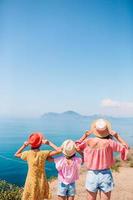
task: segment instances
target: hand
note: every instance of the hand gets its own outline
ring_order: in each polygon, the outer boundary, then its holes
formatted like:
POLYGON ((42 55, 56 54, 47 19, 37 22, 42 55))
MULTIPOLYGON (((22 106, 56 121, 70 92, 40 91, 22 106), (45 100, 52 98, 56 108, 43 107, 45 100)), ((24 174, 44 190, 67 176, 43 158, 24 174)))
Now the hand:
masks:
POLYGON ((27 141, 25 141, 24 144, 25 147, 29 145, 29 142, 27 141))
POLYGON ((42 144, 48 144, 49 141, 47 139, 43 139, 42 142, 42 144))
POLYGON ((80 140, 76 140, 75 143, 77 145, 81 144, 81 141, 80 140))
POLYGON ((117 134, 117 132, 113 130, 110 130, 110 134, 113 136, 116 136, 117 134))
POLYGON ((127 143, 123 142, 122 144, 126 149, 130 149, 130 148, 127 143))

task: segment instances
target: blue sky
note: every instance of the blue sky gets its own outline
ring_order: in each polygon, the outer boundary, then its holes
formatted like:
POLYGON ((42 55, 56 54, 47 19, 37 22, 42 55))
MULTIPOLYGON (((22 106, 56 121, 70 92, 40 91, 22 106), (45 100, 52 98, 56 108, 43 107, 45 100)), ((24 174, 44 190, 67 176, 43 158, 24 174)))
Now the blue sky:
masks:
POLYGON ((52 111, 55 112, 62 112, 68 110, 73 110, 88 115, 98 113, 116 116, 133 116, 133 94, 132 90, 133 82, 133 11, 133 0, 113 0, 109 1, 103 0, 49 0, 29 1, 1 0, 0 3, 0 94, 0 117, 37 117, 46 112, 52 111))

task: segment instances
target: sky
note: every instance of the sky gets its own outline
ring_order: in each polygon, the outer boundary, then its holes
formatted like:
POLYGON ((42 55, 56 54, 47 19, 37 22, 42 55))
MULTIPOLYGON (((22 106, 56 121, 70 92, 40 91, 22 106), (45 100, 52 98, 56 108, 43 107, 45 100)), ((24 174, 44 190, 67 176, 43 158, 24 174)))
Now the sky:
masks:
POLYGON ((63 112, 69 110, 73 110, 84 115, 101 114, 116 116, 128 117, 133 116, 133 35, 133 0, 37 0, 19 0, 1 0, 0 3, 0 117, 36 118, 47 112, 63 112))

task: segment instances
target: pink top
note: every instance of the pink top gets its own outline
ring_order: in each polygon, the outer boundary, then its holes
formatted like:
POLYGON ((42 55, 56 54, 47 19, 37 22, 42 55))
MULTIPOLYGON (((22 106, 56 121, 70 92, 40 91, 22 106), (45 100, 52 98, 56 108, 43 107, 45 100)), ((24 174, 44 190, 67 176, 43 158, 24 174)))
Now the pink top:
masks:
POLYGON ((56 168, 58 172, 58 177, 59 181, 63 182, 65 184, 69 184, 75 182, 78 178, 79 180, 79 172, 82 161, 82 159, 78 157, 76 157, 76 156, 72 158, 72 163, 70 164, 68 164, 67 159, 63 156, 59 157, 54 159, 54 160, 56 167, 56 168))
POLYGON ((94 138, 90 138, 92 139, 88 139, 86 142, 82 143, 79 145, 78 146, 82 151, 83 149, 84 157, 84 161, 86 165, 87 169, 98 170, 107 169, 111 167, 115 162, 113 155, 113 152, 120 152, 121 154, 121 158, 122 160, 126 160, 127 158, 127 154, 128 150, 120 144, 117 142, 111 139, 106 139, 94 138))

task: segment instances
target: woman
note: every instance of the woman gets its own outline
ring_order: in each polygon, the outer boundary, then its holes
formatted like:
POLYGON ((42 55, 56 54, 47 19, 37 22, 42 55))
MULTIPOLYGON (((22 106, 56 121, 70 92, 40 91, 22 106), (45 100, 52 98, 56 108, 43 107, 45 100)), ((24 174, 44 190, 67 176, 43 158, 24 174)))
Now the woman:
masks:
POLYGON ((126 147, 118 143, 112 139, 110 137, 111 125, 107 120, 99 119, 92 124, 92 130, 94 130, 94 133, 95 137, 87 140, 83 143, 77 145, 77 149, 78 148, 83 151, 84 157, 84 161, 86 165, 87 169, 87 173, 86 182, 85 186, 87 191, 88 196, 88 200, 96 200, 97 194, 99 190, 100 192, 100 199, 103 200, 110 200, 111 195, 111 191, 112 191, 114 187, 114 183, 111 171, 110 169, 115 162, 114 158, 113 157, 113 152, 120 152, 121 154, 121 158, 122 160, 126 160, 127 152, 128 151, 126 147))

